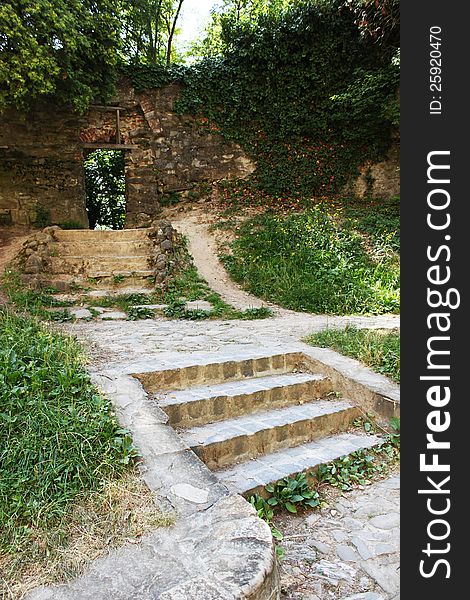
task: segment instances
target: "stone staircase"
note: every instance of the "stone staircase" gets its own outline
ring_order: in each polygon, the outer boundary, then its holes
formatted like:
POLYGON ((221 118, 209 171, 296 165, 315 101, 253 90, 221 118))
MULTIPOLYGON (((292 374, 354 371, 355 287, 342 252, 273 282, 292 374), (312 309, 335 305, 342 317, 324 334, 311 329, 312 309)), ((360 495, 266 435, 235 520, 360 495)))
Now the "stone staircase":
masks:
POLYGON ((98 280, 103 283, 111 283, 117 277, 129 279, 143 279, 153 276, 154 272, 149 264, 152 248, 147 231, 140 229, 131 229, 115 231, 74 230, 59 230, 54 233, 58 243, 54 246, 55 255, 49 258, 49 270, 53 275, 67 278, 77 276, 91 280, 98 280))
POLYGON ((302 353, 294 352, 284 354, 216 363, 195 365, 136 375, 157 404, 168 416, 170 424, 177 429, 182 439, 231 490, 247 495, 260 491, 266 485, 282 478, 312 469, 362 448, 369 448, 381 442, 379 437, 351 430, 353 421, 362 413, 356 405, 336 392, 329 377, 312 372, 302 353))
POLYGON ((120 285, 135 285, 148 288, 155 283, 160 283, 166 278, 168 253, 172 251, 174 230, 168 222, 161 222, 158 226, 145 229, 103 230, 63 230, 56 226, 47 228, 29 238, 17 258, 17 262, 26 279, 40 285, 53 285, 62 291, 74 284, 89 287, 114 287, 120 285))

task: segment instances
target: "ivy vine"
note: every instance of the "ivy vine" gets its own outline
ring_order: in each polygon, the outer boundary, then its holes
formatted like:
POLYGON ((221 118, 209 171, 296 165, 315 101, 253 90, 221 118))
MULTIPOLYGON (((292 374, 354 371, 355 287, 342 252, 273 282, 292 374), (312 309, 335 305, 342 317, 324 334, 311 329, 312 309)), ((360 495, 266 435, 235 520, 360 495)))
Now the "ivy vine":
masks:
POLYGON ((239 143, 257 163, 257 169, 252 178, 253 185, 271 194, 298 193, 302 195, 324 195, 339 192, 365 162, 383 160, 389 148, 392 130, 398 120, 398 103, 399 67, 395 59, 398 50, 393 46, 385 47, 362 35, 351 11, 339 0, 325 2, 311 2, 292 7, 281 15, 261 15, 253 22, 245 22, 229 29, 230 42, 224 55, 204 59, 190 66, 172 66, 169 70, 159 66, 134 66, 126 71, 137 91, 160 87, 178 81, 182 86, 181 96, 175 107, 178 112, 195 115, 200 123, 212 131, 217 130, 227 139, 239 143))

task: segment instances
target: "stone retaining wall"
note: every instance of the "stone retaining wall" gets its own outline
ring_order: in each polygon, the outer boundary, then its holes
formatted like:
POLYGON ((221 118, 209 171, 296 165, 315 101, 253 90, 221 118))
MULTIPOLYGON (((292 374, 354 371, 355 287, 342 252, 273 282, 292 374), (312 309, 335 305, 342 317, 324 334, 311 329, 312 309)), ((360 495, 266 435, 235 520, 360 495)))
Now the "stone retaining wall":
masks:
MULTIPOLYGON (((0 116, 0 224, 59 224, 72 221, 88 226, 85 201, 83 156, 94 150, 88 144, 103 146, 117 143, 116 111, 93 105, 83 117, 63 108, 39 103, 31 113, 24 115, 10 109, 0 116)), ((120 107, 120 143, 125 154, 126 198, 126 228, 149 226, 160 210, 159 199, 162 195, 177 191, 189 190, 201 183, 248 176, 256 168, 239 146, 226 140, 216 131, 209 129, 205 123, 193 117, 176 113, 173 107, 182 89, 176 84, 138 94, 127 81, 122 81, 113 104, 120 107)))

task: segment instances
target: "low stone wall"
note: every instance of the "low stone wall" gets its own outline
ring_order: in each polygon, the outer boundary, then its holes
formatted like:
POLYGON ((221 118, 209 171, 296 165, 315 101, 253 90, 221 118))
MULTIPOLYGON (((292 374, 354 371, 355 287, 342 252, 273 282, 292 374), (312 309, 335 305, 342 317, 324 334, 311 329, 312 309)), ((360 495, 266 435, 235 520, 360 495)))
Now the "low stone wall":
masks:
POLYGON ((368 162, 361 167, 359 177, 353 181, 345 188, 344 192, 355 197, 364 198, 374 198, 387 199, 400 195, 400 146, 398 137, 394 137, 386 159, 378 163, 368 162))

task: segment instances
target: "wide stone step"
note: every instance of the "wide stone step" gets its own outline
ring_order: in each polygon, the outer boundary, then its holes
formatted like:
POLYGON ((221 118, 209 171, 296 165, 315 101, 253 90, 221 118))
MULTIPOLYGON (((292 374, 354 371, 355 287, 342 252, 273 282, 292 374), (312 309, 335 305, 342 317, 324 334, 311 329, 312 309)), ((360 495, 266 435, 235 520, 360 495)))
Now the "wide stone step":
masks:
POLYGON ((81 274, 91 277, 93 277, 92 273, 101 272, 111 274, 120 274, 124 272, 133 273, 139 271, 145 271, 149 270, 148 255, 142 255, 140 256, 68 256, 64 257, 54 256, 49 259, 49 271, 54 274, 62 273, 81 274))
POLYGON ((319 400, 308 403, 249 415, 197 427, 181 432, 181 437, 210 468, 222 468, 229 465, 288 447, 298 445, 348 429, 360 412, 357 408, 346 400, 319 400))
POLYGON ((356 433, 342 433, 326 437, 320 440, 311 442, 294 447, 286 448, 236 465, 217 472, 217 477, 233 491, 249 496, 255 493, 261 493, 264 487, 285 477, 290 477, 302 472, 317 469, 320 465, 325 464, 361 449, 369 449, 379 444, 383 441, 379 436, 356 433))
POLYGON ((61 242, 76 241, 125 241, 141 239, 148 239, 148 229, 134 229, 112 230, 90 230, 84 229, 82 230, 56 230, 54 234, 57 240, 61 242))
POLYGON ((152 393, 163 390, 181 390, 193 386, 209 385, 255 377, 256 376, 272 375, 291 372, 299 368, 305 360, 303 354, 298 352, 292 352, 267 356, 245 357, 241 356, 236 360, 222 360, 217 362, 193 364, 176 368, 133 374, 141 381, 147 392, 152 393))
MULTIPOLYGON (((103 271, 99 270, 87 272, 87 276, 91 279, 108 280, 106 279, 112 280, 117 276, 123 279, 122 283, 128 285, 135 281, 137 283, 142 282, 142 280, 154 277, 155 273, 152 269, 141 269, 133 271, 121 270, 117 271, 103 271)), ((116 284, 115 280, 109 282, 116 284)))
POLYGON ((331 380, 321 375, 305 373, 288 373, 286 374, 258 377, 215 385, 194 387, 180 391, 171 391, 156 398, 159 405, 168 415, 170 424, 179 427, 191 427, 232 418, 252 413, 304 402, 317 399, 329 393, 332 389, 331 380))
POLYGON ((86 257, 95 256, 108 256, 112 257, 121 256, 149 256, 152 251, 152 246, 149 240, 142 239, 120 240, 111 239, 106 241, 90 240, 77 241, 75 240, 59 242, 53 247, 57 256, 61 257, 78 256, 86 257))

